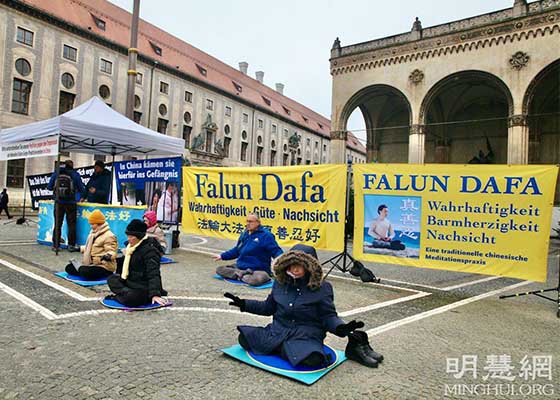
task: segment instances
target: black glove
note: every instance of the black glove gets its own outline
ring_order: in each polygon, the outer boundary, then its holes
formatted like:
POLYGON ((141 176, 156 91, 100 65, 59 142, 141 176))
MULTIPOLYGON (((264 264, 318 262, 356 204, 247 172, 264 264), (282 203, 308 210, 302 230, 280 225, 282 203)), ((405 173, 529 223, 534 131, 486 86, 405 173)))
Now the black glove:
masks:
POLYGON ((246 304, 245 300, 238 297, 228 292, 226 292, 223 296, 232 300, 233 301, 228 304, 234 306, 239 307, 241 311, 244 311, 245 309, 246 304))
POLYGON ((344 324, 338 325, 335 329, 335 335, 336 335, 340 337, 346 337, 352 332, 357 329, 363 328, 365 324, 361 321, 360 321, 353 320, 346 324, 344 324))
POLYGON ((112 256, 110 254, 106 254, 101 257, 101 261, 106 261, 108 262, 112 260, 112 256))

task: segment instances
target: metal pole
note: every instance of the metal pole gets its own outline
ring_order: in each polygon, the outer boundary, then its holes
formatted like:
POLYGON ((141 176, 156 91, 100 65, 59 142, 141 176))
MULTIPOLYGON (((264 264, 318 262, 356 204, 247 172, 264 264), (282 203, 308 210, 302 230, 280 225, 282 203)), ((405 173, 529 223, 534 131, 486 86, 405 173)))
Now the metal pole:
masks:
POLYGON ((55 252, 56 256, 58 256, 62 234, 62 225, 57 230, 58 215, 60 212, 58 205, 59 200, 58 185, 58 178, 60 174, 60 166, 62 143, 62 137, 59 135, 58 151, 56 167, 56 177, 54 185, 54 191, 55 195, 54 202, 54 214, 55 218, 54 223, 53 242, 53 246, 55 246, 55 252), (58 233, 58 237, 54 235, 54 231, 58 233))
POLYGON ((131 30, 130 47, 128 50, 129 59, 127 92, 126 111, 126 116, 133 121, 134 100, 135 88, 137 71, 136 70, 136 65, 138 49, 137 48, 138 30, 139 16, 140 0, 134 0, 133 13, 132 17, 131 30))

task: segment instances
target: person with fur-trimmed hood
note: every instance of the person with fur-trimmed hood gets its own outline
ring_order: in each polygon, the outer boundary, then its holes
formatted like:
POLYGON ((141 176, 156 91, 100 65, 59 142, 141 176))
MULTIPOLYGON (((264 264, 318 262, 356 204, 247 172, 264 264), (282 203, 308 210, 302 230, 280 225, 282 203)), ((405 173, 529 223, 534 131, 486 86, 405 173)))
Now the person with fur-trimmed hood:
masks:
POLYGON ((240 345, 246 350, 259 354, 279 354, 294 366, 321 367, 331 363, 323 349, 323 342, 328 331, 342 337, 349 337, 349 344, 346 351, 348 357, 370 367, 375 367, 384 357, 373 351, 367 342, 367 333, 356 330, 363 327, 365 323, 354 320, 346 324, 338 317, 334 303, 333 288, 328 281, 323 280, 323 271, 318 261, 316 251, 312 246, 296 245, 288 252, 278 258, 273 266, 275 281, 271 292, 265 301, 245 300, 226 292, 224 296, 233 301, 228 304, 239 307, 241 311, 259 315, 273 316, 273 322, 265 327, 245 326, 238 326, 240 345))

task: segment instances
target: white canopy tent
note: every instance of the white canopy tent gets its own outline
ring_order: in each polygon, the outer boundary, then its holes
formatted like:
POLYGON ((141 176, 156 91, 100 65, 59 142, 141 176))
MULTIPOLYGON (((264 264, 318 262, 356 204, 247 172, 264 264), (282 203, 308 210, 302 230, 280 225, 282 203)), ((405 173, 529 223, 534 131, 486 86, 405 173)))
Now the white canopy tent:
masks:
POLYGON ((182 155, 184 150, 184 140, 164 135, 137 124, 105 104, 99 97, 94 97, 79 106, 59 116, 46 120, 7 129, 2 129, 0 137, 0 144, 6 145, 49 137, 59 137, 59 150, 83 153, 112 155, 149 156, 156 155, 161 156, 182 155))

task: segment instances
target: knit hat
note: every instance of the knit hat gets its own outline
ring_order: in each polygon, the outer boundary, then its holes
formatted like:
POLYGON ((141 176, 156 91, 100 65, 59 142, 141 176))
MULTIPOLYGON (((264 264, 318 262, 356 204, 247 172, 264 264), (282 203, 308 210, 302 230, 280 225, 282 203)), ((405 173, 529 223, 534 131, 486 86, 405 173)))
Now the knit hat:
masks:
POLYGON ((148 228, 150 228, 156 225, 157 223, 157 216, 156 212, 152 211, 148 211, 146 212, 145 212, 144 216, 148 221, 148 228))
POLYGON ((127 235, 135 236, 139 239, 143 238, 146 234, 147 226, 144 222, 138 219, 133 219, 126 228, 125 233, 127 235))
POLYGON ((90 215, 88 218, 88 222, 91 224, 98 224, 103 225, 106 221, 105 217, 103 214, 99 209, 95 209, 90 215))

